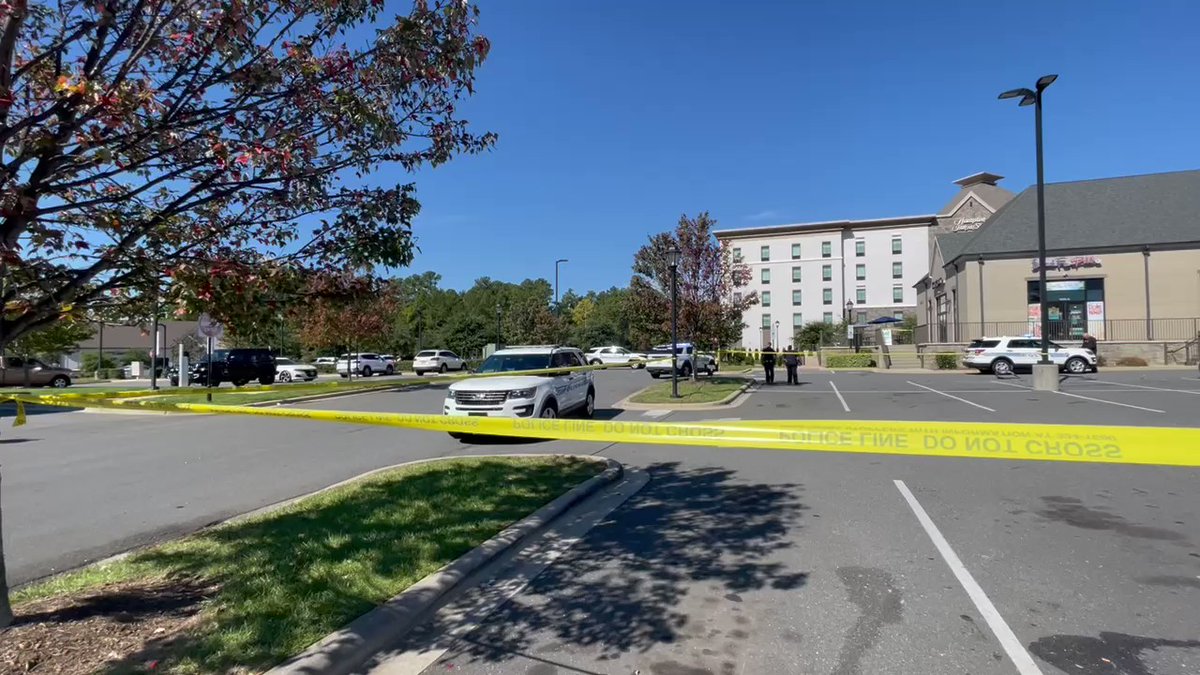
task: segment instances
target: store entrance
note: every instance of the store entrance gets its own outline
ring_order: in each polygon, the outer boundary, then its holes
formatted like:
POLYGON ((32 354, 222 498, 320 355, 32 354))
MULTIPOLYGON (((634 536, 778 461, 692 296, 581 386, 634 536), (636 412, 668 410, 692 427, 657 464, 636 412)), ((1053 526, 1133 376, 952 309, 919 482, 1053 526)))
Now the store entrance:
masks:
POLYGON ((1088 331, 1086 309, 1086 303, 1078 301, 1060 301, 1050 300, 1047 307, 1050 326, 1050 338, 1056 340, 1079 340, 1088 331))
MULTIPOLYGON (((1102 338, 1104 319, 1104 280, 1099 278, 1087 279, 1068 279, 1047 281, 1047 301, 1046 306, 1050 337, 1055 340, 1072 341, 1080 340, 1087 332, 1102 338)), ((1028 285, 1031 323, 1036 323, 1034 318, 1039 298, 1037 280, 1029 280, 1028 285)))

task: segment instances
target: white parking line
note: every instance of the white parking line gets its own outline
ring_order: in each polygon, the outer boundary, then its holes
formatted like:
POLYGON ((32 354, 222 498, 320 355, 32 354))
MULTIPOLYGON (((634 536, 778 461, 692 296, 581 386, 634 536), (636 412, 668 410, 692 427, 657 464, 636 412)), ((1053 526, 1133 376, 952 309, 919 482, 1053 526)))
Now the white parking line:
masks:
POLYGON ((1155 413, 1165 413, 1165 411, 1161 410, 1113 401, 1085 396, 1066 392, 1058 391, 1057 394, 1089 401, 1097 402, 1155 413))
POLYGON ((1200 391, 1192 390, 1183 390, 1148 386, 1144 385, 1096 380, 1089 380, 1089 382, 1117 386, 1123 386, 1147 390, 1182 393, 1194 395, 1200 395, 1200 391))
POLYGON ((945 397, 964 403, 986 411, 995 413, 997 411, 989 407, 984 406, 948 393, 944 392, 910 381, 906 381, 908 384, 945 397))
POLYGON ((1042 675, 1042 672, 982 589, 972 576, 918 501, 902 480, 894 480, 895 485, 911 508, 923 528, 992 631, 1021 675, 1042 675))
POLYGON ((845 412, 849 413, 851 410, 846 401, 837 387, 836 384, 831 381, 830 380, 830 384, 833 390, 840 402, 845 412))
POLYGON ((1018 384, 1010 382, 1003 381, 996 379, 998 380, 993 380, 993 384, 998 384, 1008 386, 1019 388, 1019 389, 1030 390, 1030 388, 1023 385, 1018 384))

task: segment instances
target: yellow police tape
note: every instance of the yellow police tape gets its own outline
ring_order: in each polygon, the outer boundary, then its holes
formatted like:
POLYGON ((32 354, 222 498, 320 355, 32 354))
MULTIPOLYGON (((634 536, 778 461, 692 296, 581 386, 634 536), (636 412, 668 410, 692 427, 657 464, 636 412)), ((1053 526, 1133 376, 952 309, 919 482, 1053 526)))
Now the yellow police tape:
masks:
POLYGON ((131 399, 80 399, 51 394, 37 396, 13 395, 18 402, 77 407, 142 408, 180 412, 243 415, 397 427, 465 435, 486 435, 541 439, 721 447, 798 451, 1125 464, 1138 464, 1200 467, 1200 429, 1149 427, 1100 427, 1069 425, 879 421, 815 421, 653 422, 648 421, 471 417, 176 403, 131 399))

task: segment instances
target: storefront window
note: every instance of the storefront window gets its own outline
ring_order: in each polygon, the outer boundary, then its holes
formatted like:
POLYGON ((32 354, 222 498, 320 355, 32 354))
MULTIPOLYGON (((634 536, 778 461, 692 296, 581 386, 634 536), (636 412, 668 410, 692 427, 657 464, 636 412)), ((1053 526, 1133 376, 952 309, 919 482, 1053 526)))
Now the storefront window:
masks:
MULTIPOLYGON (((1047 281, 1047 317, 1049 324, 1049 335, 1051 339, 1072 340, 1081 339, 1084 333, 1091 333, 1103 339, 1105 309, 1104 278, 1068 279, 1047 281)), ((1031 279, 1027 284, 1027 292, 1031 330, 1040 332, 1040 305, 1039 282, 1031 279)))

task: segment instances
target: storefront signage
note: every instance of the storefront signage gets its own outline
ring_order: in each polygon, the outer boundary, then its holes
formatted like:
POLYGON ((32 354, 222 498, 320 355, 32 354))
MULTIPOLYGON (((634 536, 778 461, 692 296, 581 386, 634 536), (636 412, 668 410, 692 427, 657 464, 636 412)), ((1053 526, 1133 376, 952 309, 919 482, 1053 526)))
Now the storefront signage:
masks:
POLYGON ((1085 281, 1081 280, 1071 280, 1067 281, 1046 281, 1047 291, 1052 292, 1075 291, 1080 291, 1085 290, 1085 281))
MULTIPOLYGON (((1076 256, 1074 257, 1048 257, 1046 260, 1046 270, 1073 270, 1087 268, 1102 267, 1101 258, 1097 256, 1076 256)), ((1038 259, 1033 259, 1031 263, 1033 271, 1036 272, 1040 269, 1038 259)))
POLYGON ((987 219, 986 215, 979 217, 964 217, 956 218, 953 222, 953 231, 970 231, 978 229, 987 219))

